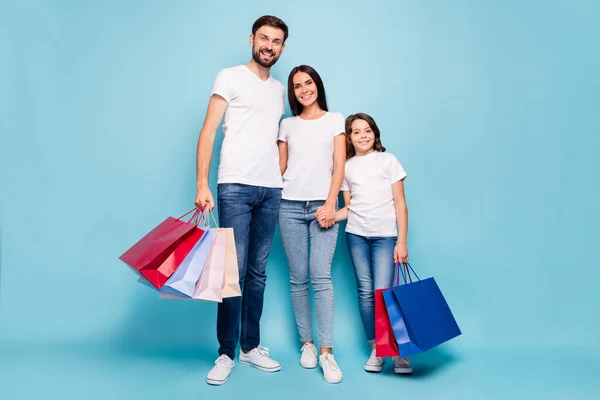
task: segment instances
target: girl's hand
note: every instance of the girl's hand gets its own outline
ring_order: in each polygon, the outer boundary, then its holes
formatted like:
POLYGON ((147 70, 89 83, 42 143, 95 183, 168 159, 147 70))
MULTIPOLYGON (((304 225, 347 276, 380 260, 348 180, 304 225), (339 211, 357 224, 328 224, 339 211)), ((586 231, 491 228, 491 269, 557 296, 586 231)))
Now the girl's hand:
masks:
POLYGON ((326 204, 318 208, 315 214, 315 216, 319 224, 323 229, 327 229, 334 225, 336 221, 336 215, 335 204, 326 204))
POLYGON ((408 263, 409 258, 408 257, 408 251, 406 245, 401 244, 397 244, 394 249, 394 262, 397 263, 403 264, 408 263))

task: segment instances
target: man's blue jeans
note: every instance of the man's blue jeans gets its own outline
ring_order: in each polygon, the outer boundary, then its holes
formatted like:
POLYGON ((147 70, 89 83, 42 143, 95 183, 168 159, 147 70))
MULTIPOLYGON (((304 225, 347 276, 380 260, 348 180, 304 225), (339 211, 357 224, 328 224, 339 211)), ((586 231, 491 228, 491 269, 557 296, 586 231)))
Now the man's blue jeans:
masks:
POLYGON ((278 188, 269 188, 239 184, 218 184, 218 209, 220 226, 224 228, 233 228, 238 261, 240 284, 243 296, 224 299, 218 306, 217 327, 217 337, 220 345, 219 355, 225 354, 233 360, 239 338, 242 351, 247 352, 257 347, 260 343, 260 323, 263 307, 263 302, 266 279, 266 265, 273 239, 279 211, 282 190, 278 188), (240 334, 240 319, 241 321, 241 337, 240 334))

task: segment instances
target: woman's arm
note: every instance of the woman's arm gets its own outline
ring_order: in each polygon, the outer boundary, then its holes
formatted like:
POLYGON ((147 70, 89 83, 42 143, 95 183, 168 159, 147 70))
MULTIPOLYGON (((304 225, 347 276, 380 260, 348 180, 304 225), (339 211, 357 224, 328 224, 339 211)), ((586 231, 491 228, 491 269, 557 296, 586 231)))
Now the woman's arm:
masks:
POLYGON ((279 164, 282 176, 284 174, 287 168, 288 155, 288 151, 287 142, 282 141, 278 141, 279 159, 279 164))
POLYGON ((317 220, 322 228, 328 228, 334 225, 336 221, 336 213, 335 206, 344 177, 344 173, 346 154, 346 139, 344 134, 339 134, 334 139, 334 149, 333 160, 334 158, 333 173, 330 188, 326 202, 324 206, 319 208, 316 213, 317 220))

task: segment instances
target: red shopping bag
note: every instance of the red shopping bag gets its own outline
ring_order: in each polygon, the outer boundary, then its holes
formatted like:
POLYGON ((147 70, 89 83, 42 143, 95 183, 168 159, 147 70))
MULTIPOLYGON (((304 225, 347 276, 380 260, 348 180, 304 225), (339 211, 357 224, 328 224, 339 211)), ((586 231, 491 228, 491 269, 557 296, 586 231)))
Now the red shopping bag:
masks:
POLYGON ((148 275, 151 282, 155 285, 161 286, 159 277, 151 271, 161 270, 158 275, 165 275, 172 266, 178 257, 173 254, 176 248, 191 235, 197 231, 196 221, 200 211, 195 208, 177 219, 169 217, 147 234, 118 258, 140 274, 144 276, 148 275), (193 212, 195 212, 188 222, 184 221, 180 219, 193 212), (165 261, 171 257, 171 261, 164 266, 165 261))
POLYGON ((195 246, 202 236, 204 235, 205 231, 197 227, 194 227, 191 234, 188 235, 174 250, 157 269, 143 269, 139 271, 153 286, 160 290, 169 278, 177 269, 195 246))
POLYGON ((375 291, 375 323, 376 345, 376 357, 382 357, 399 356, 399 352, 398 345, 395 339, 393 330, 386 309, 382 292, 389 289, 379 289, 375 291))

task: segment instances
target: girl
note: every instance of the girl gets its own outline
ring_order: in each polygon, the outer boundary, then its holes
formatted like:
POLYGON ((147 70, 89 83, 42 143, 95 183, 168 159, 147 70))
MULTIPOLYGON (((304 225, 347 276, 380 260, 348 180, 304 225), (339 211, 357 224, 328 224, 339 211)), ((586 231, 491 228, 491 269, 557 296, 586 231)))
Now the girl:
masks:
MULTIPOLYGON (((396 263, 408 263, 407 238, 407 225, 408 215, 404 192, 404 181, 406 173, 394 155, 387 153, 381 143, 379 130, 374 120, 367 114, 359 113, 346 118, 345 131, 347 143, 345 177, 341 188, 346 206, 337 212, 337 220, 348 220, 346 230, 348 244, 357 282, 359 309, 367 339, 372 345, 372 352, 364 367, 368 372, 380 372, 383 367, 384 359, 375 355, 374 294, 375 289, 391 287, 396 263)), ((412 369, 409 358, 394 357, 395 373, 411 373, 412 369)))
POLYGON ((279 219, 282 241, 289 265, 292 304, 302 345, 300 363, 305 368, 314 368, 319 364, 322 368, 325 380, 330 383, 339 383, 342 379, 342 374, 332 354, 333 311, 334 302, 330 271, 338 233, 338 225, 335 220, 337 196, 343 179, 345 158, 344 118, 342 114, 329 112, 323 83, 318 73, 311 66, 301 65, 292 70, 288 79, 288 98, 293 117, 284 119, 280 124, 279 141, 280 166, 283 177, 283 188, 279 219), (312 339, 310 300, 308 286, 309 278, 312 283, 319 335, 320 356, 312 339))

